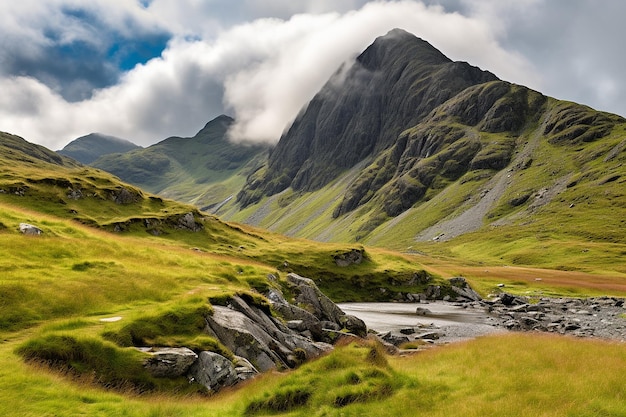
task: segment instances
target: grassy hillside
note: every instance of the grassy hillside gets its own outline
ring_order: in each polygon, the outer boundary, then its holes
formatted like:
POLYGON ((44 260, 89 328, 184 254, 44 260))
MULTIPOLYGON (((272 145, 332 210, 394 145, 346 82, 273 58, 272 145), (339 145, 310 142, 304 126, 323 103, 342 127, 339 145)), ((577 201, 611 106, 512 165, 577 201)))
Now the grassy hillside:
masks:
POLYGON ((209 209, 234 196, 242 187, 248 174, 261 164, 266 155, 267 147, 259 145, 236 144, 229 142, 226 136, 228 128, 234 120, 226 116, 220 116, 210 122, 192 138, 171 137, 144 149, 139 149, 121 154, 112 154, 104 156, 93 162, 92 165, 112 173, 125 181, 155 194, 209 209))
MULTIPOLYGON (((497 408, 511 415, 564 415, 571 413, 618 415, 625 413, 621 377, 626 366, 626 351, 622 345, 560 338, 525 336, 493 337, 405 357, 388 358, 378 346, 369 342, 344 346, 322 359, 290 372, 268 374, 212 397, 184 379, 152 378, 140 365, 144 355, 130 347, 127 337, 141 337, 142 343, 163 346, 185 346, 230 354, 219 342, 203 333, 198 318, 212 310, 212 302, 236 293, 258 298, 258 291, 281 283, 288 270, 313 278, 335 300, 368 300, 399 291, 420 291, 407 283, 426 263, 435 280, 463 270, 483 293, 491 290, 503 279, 519 292, 526 290, 511 269, 475 274, 465 265, 447 263, 445 259, 404 255, 354 244, 325 244, 277 235, 249 227, 227 224, 182 204, 158 198, 122 182, 109 174, 77 164, 14 136, 0 133, 0 297, 0 413, 7 416, 76 415, 177 416, 312 415, 414 415, 416 411, 448 416, 460 410, 469 415, 489 415, 497 408), (354 249, 365 250, 365 262, 341 269, 334 263, 334 256, 354 249), (22 236, 18 226, 24 221, 42 229, 40 236, 22 236), (554 408, 553 400, 566 394, 573 399, 554 408), (279 277, 278 284, 267 281, 268 273, 279 277), (194 227, 190 227, 187 213, 192 213, 194 227), (519 354, 526 351, 521 368, 519 354)), ((619 295, 619 287, 603 287, 591 277, 586 293, 609 289, 619 295)), ((569 287, 545 281, 551 291, 564 292, 569 287)), ((283 205, 292 204, 296 196, 284 195, 283 205)), ((320 202, 317 210, 327 210, 329 199, 320 202)))
MULTIPOLYGON (((332 242, 356 242, 408 252, 417 252, 456 258, 463 262, 537 267, 623 275, 626 271, 621 260, 626 252, 626 230, 623 226, 626 218, 626 124, 617 116, 602 114, 580 105, 548 99, 544 106, 542 119, 527 125, 522 132, 514 136, 507 133, 490 133, 464 126, 466 136, 482 141, 486 156, 495 157, 501 147, 510 155, 502 167, 491 169, 481 164, 469 165, 469 170, 455 179, 433 169, 434 179, 422 198, 398 216, 391 216, 384 212, 389 206, 384 193, 367 200, 357 208, 337 216, 337 211, 345 202, 345 198, 369 172, 379 175, 383 169, 385 153, 376 161, 365 162, 349 171, 328 186, 314 192, 298 193, 290 189, 240 211, 233 205, 224 207, 221 212, 225 218, 251 223, 281 233, 332 242), (593 131, 602 123, 595 125, 588 120, 604 118, 614 126, 599 139, 593 131)), ((440 156, 448 151, 444 148, 418 163, 423 173, 430 161, 454 161, 440 156)))
POLYGON ((141 147, 131 142, 124 139, 98 133, 92 133, 78 138, 69 143, 61 150, 57 151, 58 153, 72 158, 84 164, 90 164, 100 157, 104 155, 115 153, 124 153, 141 147))

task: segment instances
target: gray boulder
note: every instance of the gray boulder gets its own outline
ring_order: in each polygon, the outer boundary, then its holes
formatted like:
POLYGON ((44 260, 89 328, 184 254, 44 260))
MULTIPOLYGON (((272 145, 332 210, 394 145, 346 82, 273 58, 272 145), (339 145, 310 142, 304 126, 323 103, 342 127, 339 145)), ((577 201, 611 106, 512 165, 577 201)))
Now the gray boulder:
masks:
POLYGON ((202 385, 211 391, 218 391, 222 388, 234 385, 239 381, 238 375, 235 367, 231 361, 215 352, 201 351, 196 362, 189 368, 188 375, 189 379, 202 385))
POLYGON ((198 357, 195 352, 187 348, 148 348, 137 348, 141 351, 150 355, 144 362, 144 366, 154 377, 176 377, 184 375, 198 357))
POLYGON ((195 232, 199 231, 203 229, 203 225, 197 222, 193 213, 190 212, 185 214, 179 218, 176 226, 180 229, 187 230, 195 232))
POLYGON ((247 380, 252 378, 259 374, 259 372, 246 358, 235 356, 233 362, 237 376, 238 380, 241 381, 247 380))
POLYGON ((457 277, 449 279, 451 286, 451 290, 457 294, 457 299, 460 301, 464 300, 469 301, 481 301, 482 297, 471 288, 467 282, 464 277, 457 277))
POLYGON ((293 367, 305 359, 316 357, 331 349, 330 345, 323 343, 315 342, 296 333, 280 322, 271 318, 258 308, 249 305, 239 297, 234 297, 228 306, 214 306, 213 314, 206 317, 208 326, 207 331, 218 339, 236 355, 246 358, 260 371, 265 371, 276 368, 293 367))
POLYGON ((367 336, 367 328, 363 321, 354 316, 346 315, 333 301, 320 291, 312 279, 302 277, 294 273, 287 274, 287 279, 295 295, 295 300, 300 308, 309 312, 320 321, 328 321, 336 323, 350 332, 362 337, 367 336))
POLYGON ((32 235, 37 236, 42 234, 43 232, 42 230, 35 226, 27 223, 20 223, 19 228, 20 232, 25 235, 32 235))

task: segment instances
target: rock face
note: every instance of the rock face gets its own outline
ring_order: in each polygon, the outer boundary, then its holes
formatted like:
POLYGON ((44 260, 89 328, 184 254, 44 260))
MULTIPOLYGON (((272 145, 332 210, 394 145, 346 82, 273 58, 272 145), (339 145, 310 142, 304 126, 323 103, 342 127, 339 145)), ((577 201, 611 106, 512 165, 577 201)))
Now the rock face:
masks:
POLYGON ((330 345, 313 341, 295 333, 277 320, 267 315, 256 307, 248 305, 245 301, 235 296, 227 306, 214 306, 214 311, 212 315, 207 317, 207 331, 235 354, 247 359, 260 371, 265 371, 278 368, 294 367, 305 359, 314 358, 331 349, 330 345))
MULTIPOLYGON (((363 321, 353 316, 347 315, 333 302, 327 296, 322 293, 311 279, 302 277, 293 273, 287 274, 287 279, 296 294, 295 299, 298 305, 303 309, 313 314, 319 320, 323 323, 333 323, 339 326, 339 330, 343 328, 356 335, 361 337, 365 337, 367 333, 367 329, 363 321)), ((305 321, 307 316, 302 316, 305 321)))

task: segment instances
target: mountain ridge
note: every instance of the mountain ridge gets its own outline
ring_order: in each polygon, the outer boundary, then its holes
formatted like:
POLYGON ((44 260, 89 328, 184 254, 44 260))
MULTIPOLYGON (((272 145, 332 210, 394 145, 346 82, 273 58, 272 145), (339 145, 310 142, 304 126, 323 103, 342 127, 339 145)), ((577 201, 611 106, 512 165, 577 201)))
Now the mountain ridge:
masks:
POLYGON ((99 133, 92 133, 76 139, 67 144, 63 149, 57 151, 58 153, 72 158, 86 165, 90 164, 102 156, 114 153, 123 153, 135 149, 141 148, 141 147, 125 139, 99 133))
POLYGON ((146 148, 138 149, 122 154, 112 154, 106 155, 93 162, 93 166, 110 172, 128 182, 165 197, 192 203, 199 207, 208 209, 219 204, 236 193, 243 183, 248 173, 256 167, 257 161, 267 150, 267 145, 243 144, 234 144, 227 139, 227 131, 234 121, 230 116, 222 115, 210 120, 194 137, 184 137, 172 136, 146 148))

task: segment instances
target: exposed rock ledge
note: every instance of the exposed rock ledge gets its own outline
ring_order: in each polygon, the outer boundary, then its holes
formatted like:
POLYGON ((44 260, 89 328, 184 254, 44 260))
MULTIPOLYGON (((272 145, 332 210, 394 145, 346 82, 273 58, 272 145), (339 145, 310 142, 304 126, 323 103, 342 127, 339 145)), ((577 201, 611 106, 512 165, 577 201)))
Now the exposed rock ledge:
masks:
POLYGON ((274 317, 267 308, 259 307, 245 301, 242 297, 234 296, 223 306, 217 305, 213 307, 213 314, 206 316, 206 332, 218 340, 235 355, 232 361, 218 353, 205 351, 198 354, 186 348, 139 348, 150 356, 143 364, 155 377, 174 377, 185 375, 192 381, 202 384, 211 392, 253 377, 258 373, 274 369, 292 368, 308 359, 314 358, 332 349, 332 344, 344 337, 363 337, 368 333, 364 322, 353 316, 346 315, 341 309, 320 291, 312 280, 293 274, 288 274, 287 279, 290 290, 295 296, 296 304, 290 304, 279 290, 271 290, 267 295, 273 309, 281 315, 281 319, 274 317))

